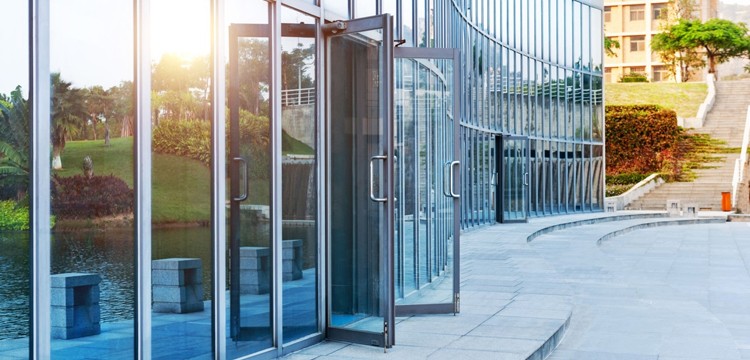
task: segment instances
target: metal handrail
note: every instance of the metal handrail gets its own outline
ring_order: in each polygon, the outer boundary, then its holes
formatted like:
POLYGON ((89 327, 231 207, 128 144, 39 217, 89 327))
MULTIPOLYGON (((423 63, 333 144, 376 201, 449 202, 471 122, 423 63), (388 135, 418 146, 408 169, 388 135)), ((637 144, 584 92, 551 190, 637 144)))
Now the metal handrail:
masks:
POLYGON ((732 184, 732 203, 733 207, 736 207, 737 192, 739 184, 743 181, 744 175, 744 167, 747 160, 747 152, 748 144, 750 140, 750 105, 748 108, 746 115, 746 121, 743 134, 743 138, 740 156, 735 162, 735 167, 732 184))
POLYGON ((306 105, 315 104, 315 87, 310 88, 288 89, 281 90, 281 106, 306 105))

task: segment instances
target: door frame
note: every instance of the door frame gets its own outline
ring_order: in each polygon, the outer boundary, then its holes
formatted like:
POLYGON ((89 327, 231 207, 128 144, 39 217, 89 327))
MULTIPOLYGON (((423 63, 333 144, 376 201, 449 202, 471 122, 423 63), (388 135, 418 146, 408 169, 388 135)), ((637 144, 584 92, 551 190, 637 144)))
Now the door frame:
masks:
POLYGON ((443 193, 452 198, 454 216, 452 225, 453 237, 453 292, 452 301, 448 303, 413 304, 395 305, 396 316, 407 316, 421 314, 437 314, 456 313, 460 312, 460 194, 461 190, 460 161, 460 98, 458 94, 461 82, 460 67, 460 50, 453 48, 394 47, 394 59, 439 59, 452 60, 453 68, 453 87, 452 91, 453 103, 453 126, 452 130, 454 142, 452 157, 454 161, 442 165, 448 168, 450 189, 444 189, 443 193))
POLYGON ((324 112, 325 116, 324 124, 326 135, 325 155, 326 169, 326 190, 326 213, 324 222, 326 231, 325 254, 325 328, 327 338, 341 341, 380 346, 387 348, 395 344, 395 324, 393 263, 394 253, 393 245, 394 223, 394 188, 393 153, 394 149, 393 96, 393 17, 389 13, 374 16, 334 22, 321 25, 325 50, 324 62, 326 71, 324 80, 325 92, 324 112), (370 30, 382 30, 383 72, 379 77, 381 103, 385 133, 386 153, 382 154, 384 162, 383 173, 385 186, 380 195, 386 198, 384 202, 386 223, 385 230, 386 239, 382 239, 380 252, 383 256, 379 267, 380 279, 385 282, 383 286, 385 293, 380 296, 380 306, 384 322, 383 331, 379 333, 336 327, 331 326, 332 313, 331 260, 331 196, 332 192, 331 185, 331 139, 333 132, 331 125, 331 100, 330 81, 334 73, 331 68, 330 38, 370 30))
POLYGON ((530 213, 529 209, 530 203, 530 174, 531 169, 530 158, 530 139, 526 136, 497 134, 495 138, 496 146, 495 154, 496 174, 496 221, 499 223, 523 223, 528 222, 530 213), (525 170, 523 175, 523 203, 524 209, 523 214, 523 218, 515 219, 507 219, 505 216, 505 184, 506 174, 504 165, 505 153, 505 146, 507 141, 524 141, 524 162, 525 170))

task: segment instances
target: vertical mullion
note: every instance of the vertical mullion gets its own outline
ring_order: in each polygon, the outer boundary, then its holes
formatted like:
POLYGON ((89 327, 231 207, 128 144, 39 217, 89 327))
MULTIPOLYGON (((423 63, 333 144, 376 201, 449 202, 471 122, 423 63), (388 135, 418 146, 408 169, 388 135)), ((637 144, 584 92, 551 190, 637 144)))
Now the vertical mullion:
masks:
POLYGON ((134 148, 135 200, 135 230, 136 234, 135 247, 136 276, 135 315, 135 358, 140 359, 151 359, 151 215, 151 199, 152 153, 151 136, 152 132, 151 115, 151 78, 150 39, 150 0, 136 0, 135 7, 134 71, 135 89, 135 108, 136 112, 134 148))
POLYGON ((272 345, 276 346, 279 356, 281 354, 283 338, 282 309, 283 300, 282 281, 282 215, 282 155, 281 151, 282 135, 282 124, 281 103, 277 100, 281 98, 281 41, 282 37, 281 30, 281 5, 278 1, 269 3, 271 11, 271 52, 270 56, 271 70, 270 102, 271 108, 271 202, 270 206, 271 222, 272 286, 271 292, 272 300, 271 316, 272 320, 272 345))
POLYGON ((51 329, 50 310, 51 297, 50 282, 51 253, 50 244, 50 171, 51 167, 50 156, 50 90, 50 68, 49 64, 50 48, 49 25, 50 27, 49 0, 31 0, 29 4, 29 65, 30 69, 29 84, 30 110, 33 124, 30 129, 31 173, 30 197, 31 201, 30 218, 31 227, 30 262, 31 281, 30 305, 31 303, 29 346, 29 358, 50 358, 51 329))
POLYGON ((212 145, 211 178, 212 209, 211 213, 212 269, 212 336, 213 358, 218 360, 226 358, 226 226, 226 208, 225 204, 226 190, 226 147, 225 88, 225 71, 224 42, 226 38, 224 19, 224 0, 212 0, 211 5, 212 36, 211 47, 211 63, 212 79, 211 83, 212 115, 212 145))

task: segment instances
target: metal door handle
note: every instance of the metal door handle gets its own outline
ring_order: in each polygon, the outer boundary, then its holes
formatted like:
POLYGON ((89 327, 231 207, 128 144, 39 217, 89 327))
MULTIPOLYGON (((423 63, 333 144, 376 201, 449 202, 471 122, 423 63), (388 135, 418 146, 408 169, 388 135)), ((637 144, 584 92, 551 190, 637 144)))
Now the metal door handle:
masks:
POLYGON ((449 172, 450 170, 451 162, 448 162, 444 164, 443 171, 444 178, 443 179, 443 192, 444 196, 448 197, 452 197, 449 191, 450 184, 449 186, 450 178, 451 176, 449 172))
POLYGON ((245 201, 248 197, 249 184, 247 175, 248 173, 247 166, 247 162, 244 158, 240 157, 234 157, 233 161, 242 163, 242 175, 240 179, 244 182, 244 192, 238 196, 231 198, 235 201, 245 201))
POLYGON ((454 198, 460 198, 460 194, 458 194, 454 193, 454 170, 453 172, 454 167, 460 165, 460 161, 454 161, 450 163, 450 167, 449 186, 450 196, 454 198))
POLYGON ((377 155, 371 157, 369 164, 370 187, 369 195, 371 200, 377 202, 387 202, 388 198, 379 198, 375 197, 374 190, 374 173, 373 162, 376 160, 387 160, 387 156, 383 155, 377 155))
POLYGON ((523 184, 524 186, 528 186, 529 184, 529 172, 524 172, 523 179, 523 184))
POLYGON ((497 172, 494 172, 491 177, 490 184, 492 186, 497 186, 497 182, 496 182, 498 174, 497 172))

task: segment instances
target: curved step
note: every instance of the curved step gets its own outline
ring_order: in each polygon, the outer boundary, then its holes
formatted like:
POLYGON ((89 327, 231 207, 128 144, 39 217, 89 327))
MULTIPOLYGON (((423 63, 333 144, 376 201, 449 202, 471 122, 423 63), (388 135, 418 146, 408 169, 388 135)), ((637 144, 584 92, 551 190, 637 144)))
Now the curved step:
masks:
POLYGON ((654 213, 628 214, 593 218, 561 223, 542 228, 534 232, 527 236, 527 242, 530 242, 540 236, 555 231, 580 226, 602 223, 616 221, 620 221, 642 219, 661 218, 668 217, 668 214, 664 212, 658 212, 654 213))
POLYGON ((634 225, 621 229, 610 232, 597 239, 597 245, 600 245, 602 242, 633 231, 641 229, 665 226, 686 225, 700 224, 721 223, 727 222, 727 219, 723 217, 712 217, 710 218, 704 218, 682 219, 663 221, 648 222, 634 225))

